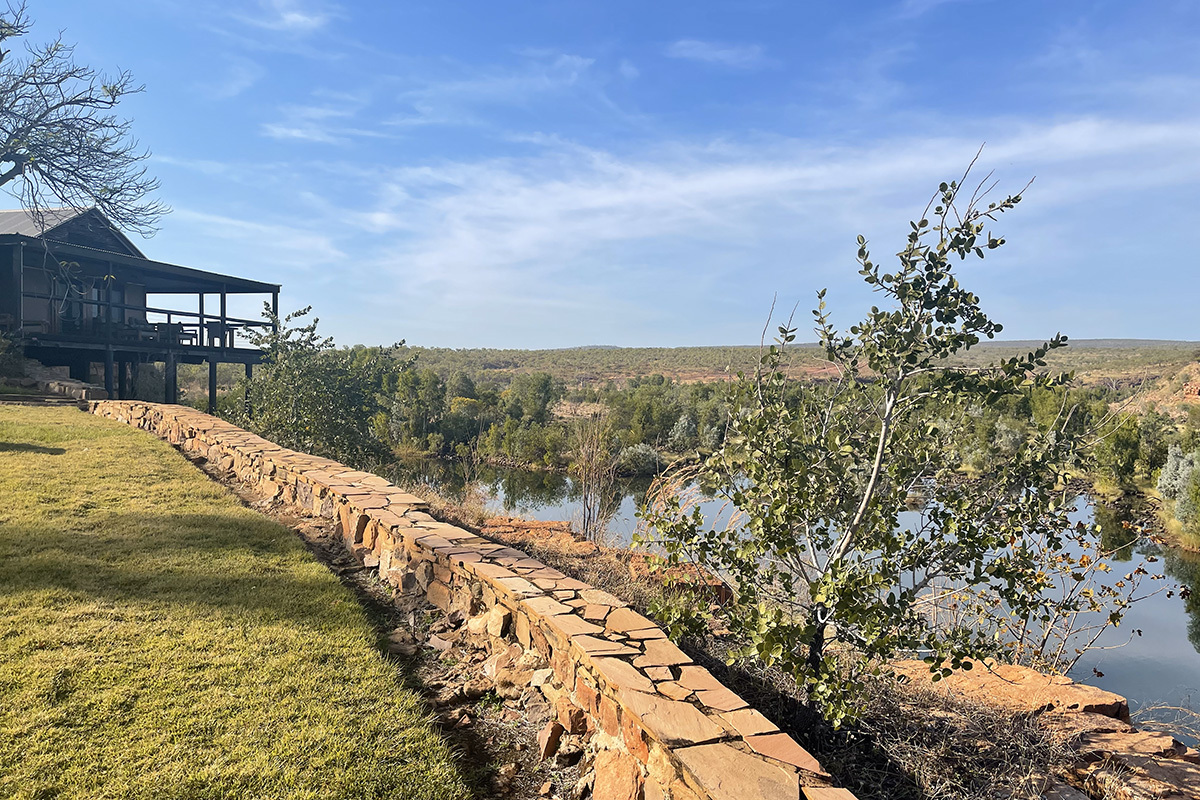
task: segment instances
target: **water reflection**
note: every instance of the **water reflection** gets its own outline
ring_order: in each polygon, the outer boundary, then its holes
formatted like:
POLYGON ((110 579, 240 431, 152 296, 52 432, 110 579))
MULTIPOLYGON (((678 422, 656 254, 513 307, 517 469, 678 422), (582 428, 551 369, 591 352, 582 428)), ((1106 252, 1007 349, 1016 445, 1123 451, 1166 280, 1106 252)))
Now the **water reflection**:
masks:
POLYGON ((1189 617, 1187 632, 1188 640, 1195 650, 1200 654, 1200 555, 1170 549, 1163 551, 1164 569, 1166 574, 1180 584, 1180 592, 1185 610, 1189 617))
MULTIPOLYGON (((1113 552, 1113 560, 1125 564, 1156 558, 1148 567, 1167 575, 1165 590, 1133 606, 1119 628, 1109 631, 1101 644, 1115 648, 1090 651, 1073 672, 1082 680, 1129 697, 1134 709, 1158 703, 1189 708, 1200 684, 1200 556, 1164 548, 1140 537, 1135 521, 1138 511, 1127 504, 1113 507, 1093 503, 1081 495, 1071 521, 1097 524, 1102 549, 1113 552), (1140 632, 1128 646, 1121 646, 1135 631, 1140 632), (1107 676, 1095 679, 1093 668, 1107 676)), ((468 481, 476 481, 493 499, 488 503, 492 511, 534 519, 578 521, 580 496, 569 477, 560 473, 491 467, 467 468, 462 464, 428 459, 394 465, 385 475, 398 483, 424 482, 450 498, 461 498, 468 481)), ((615 510, 607 528, 614 543, 627 543, 636 529, 635 511, 645 500, 649 479, 617 481, 608 502, 615 510)), ((701 511, 717 526, 728 518, 728 510, 718 501, 700 503, 701 511)), ((904 520, 920 511, 905 511, 904 520)), ((1129 571, 1117 566, 1113 572, 1129 571)))
POLYGON ((1133 509, 1129 505, 1111 506, 1097 503, 1093 508, 1094 520, 1099 529, 1101 550, 1111 554, 1110 559, 1119 562, 1130 562, 1133 558, 1135 545, 1141 538, 1140 533, 1134 523, 1133 509))
MULTIPOLYGON (((558 472, 481 465, 476 467, 460 462, 453 462, 436 459, 414 459, 394 463, 383 471, 389 479, 398 484, 424 483, 449 499, 461 501, 468 484, 480 485, 491 498, 489 505, 494 511, 512 515, 527 515, 536 519, 573 520, 579 513, 580 494, 579 487, 568 475, 558 472)), ((618 478, 609 489, 602 505, 610 519, 610 529, 622 542, 627 542, 633 531, 633 511, 644 502, 651 482, 649 477, 618 478)))

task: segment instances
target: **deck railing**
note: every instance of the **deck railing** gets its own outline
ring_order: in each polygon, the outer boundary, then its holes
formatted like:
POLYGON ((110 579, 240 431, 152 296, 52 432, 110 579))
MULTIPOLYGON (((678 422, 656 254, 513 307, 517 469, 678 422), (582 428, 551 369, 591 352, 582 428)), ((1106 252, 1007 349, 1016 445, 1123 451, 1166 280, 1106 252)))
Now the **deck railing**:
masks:
POLYGON ((195 347, 235 349, 242 345, 250 348, 248 332, 254 329, 270 330, 273 326, 270 322, 228 316, 80 298, 69 298, 43 293, 23 292, 21 298, 46 301, 49 313, 46 319, 35 320, 23 319, 18 327, 18 333, 23 336, 43 335, 72 340, 109 343, 154 343, 174 349, 195 347), (95 308, 95 313, 88 315, 83 310, 95 308))

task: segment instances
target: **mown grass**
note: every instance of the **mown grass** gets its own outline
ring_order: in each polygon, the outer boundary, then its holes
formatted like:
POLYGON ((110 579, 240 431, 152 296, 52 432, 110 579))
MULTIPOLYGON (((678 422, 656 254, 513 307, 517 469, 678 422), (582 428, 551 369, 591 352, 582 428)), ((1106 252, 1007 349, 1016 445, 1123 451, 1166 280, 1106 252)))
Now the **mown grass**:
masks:
POLYGON ((434 730, 402 673, 376 649, 377 636, 354 596, 311 556, 288 529, 245 508, 164 443, 145 433, 71 409, 0 407, 0 796, 15 798, 457 798, 469 796, 447 745, 434 730))

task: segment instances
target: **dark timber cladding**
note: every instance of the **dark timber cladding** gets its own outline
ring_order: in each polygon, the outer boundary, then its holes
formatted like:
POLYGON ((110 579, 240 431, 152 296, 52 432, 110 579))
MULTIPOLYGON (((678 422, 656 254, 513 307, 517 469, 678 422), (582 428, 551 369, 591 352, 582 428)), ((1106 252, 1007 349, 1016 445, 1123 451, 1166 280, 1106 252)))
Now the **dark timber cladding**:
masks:
POLYGON ((37 217, 25 211, 0 211, 0 332, 13 334, 27 356, 50 366, 68 366, 74 379, 89 381, 94 364, 103 364, 105 387, 111 397, 127 398, 136 382, 139 364, 164 363, 166 378, 166 403, 178 402, 177 364, 209 363, 209 409, 214 405, 218 363, 244 363, 248 376, 263 354, 248 343, 247 334, 251 329, 270 327, 268 322, 231 317, 227 312, 228 295, 267 294, 277 314, 279 285, 152 261, 95 209, 52 209, 37 217))

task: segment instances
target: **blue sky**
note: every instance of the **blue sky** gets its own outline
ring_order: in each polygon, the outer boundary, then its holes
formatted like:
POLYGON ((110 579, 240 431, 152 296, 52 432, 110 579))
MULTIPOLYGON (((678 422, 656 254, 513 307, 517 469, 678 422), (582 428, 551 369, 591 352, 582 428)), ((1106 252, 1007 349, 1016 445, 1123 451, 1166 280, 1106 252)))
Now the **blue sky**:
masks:
POLYGON ((62 30, 84 64, 131 69, 147 90, 124 104, 173 212, 143 249, 156 259, 281 282, 285 309, 314 304, 325 329, 342 343, 407 341, 430 346, 554 347, 595 344, 675 346, 756 342, 775 293, 781 306, 809 309, 814 291, 826 285, 838 320, 849 325, 873 301, 854 265, 855 234, 867 235, 879 257, 895 251, 938 181, 956 176, 985 141, 981 165, 1013 191, 1036 175, 1025 202, 998 227, 1011 244, 963 272, 1012 338, 1045 338, 1060 330, 1072 336, 1200 339, 1200 284, 1195 235, 1200 213, 1200 5, 1194 2, 917 0, 858 2, 396 2, 149 0, 32 0, 36 41, 62 30))

